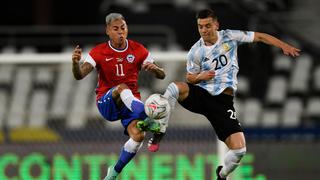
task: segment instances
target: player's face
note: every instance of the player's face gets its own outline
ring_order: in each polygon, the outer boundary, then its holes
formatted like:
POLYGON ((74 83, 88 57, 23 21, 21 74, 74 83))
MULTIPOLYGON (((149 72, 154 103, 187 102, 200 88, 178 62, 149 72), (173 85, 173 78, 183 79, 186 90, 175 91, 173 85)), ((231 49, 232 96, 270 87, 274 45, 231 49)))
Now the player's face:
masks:
POLYGON ((199 18, 197 21, 198 25, 198 30, 201 37, 203 38, 204 42, 208 42, 212 43, 216 38, 217 34, 216 31, 217 31, 219 27, 219 23, 217 21, 210 17, 202 19, 199 18))
POLYGON ((106 32, 110 39, 113 46, 117 47, 121 47, 120 48, 124 45, 125 47, 125 41, 127 37, 128 33, 128 30, 127 25, 125 21, 121 19, 118 19, 113 21, 107 26, 106 31, 106 32))

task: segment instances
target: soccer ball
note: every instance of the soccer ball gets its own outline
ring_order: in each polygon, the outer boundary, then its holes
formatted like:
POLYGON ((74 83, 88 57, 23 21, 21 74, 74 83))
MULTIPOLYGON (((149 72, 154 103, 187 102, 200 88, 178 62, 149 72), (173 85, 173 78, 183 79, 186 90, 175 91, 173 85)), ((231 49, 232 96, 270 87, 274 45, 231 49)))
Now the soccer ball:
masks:
POLYGON ((149 117, 156 120, 161 119, 169 115, 170 111, 170 106, 168 100, 160 94, 153 94, 149 96, 145 102, 144 108, 147 115, 149 117))

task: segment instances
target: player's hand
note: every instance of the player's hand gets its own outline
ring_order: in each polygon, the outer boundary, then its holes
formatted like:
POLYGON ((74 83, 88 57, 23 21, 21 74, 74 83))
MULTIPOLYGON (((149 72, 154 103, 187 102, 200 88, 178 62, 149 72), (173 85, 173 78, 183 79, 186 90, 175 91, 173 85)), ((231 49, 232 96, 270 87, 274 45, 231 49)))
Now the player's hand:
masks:
POLYGON ((143 64, 141 67, 141 69, 146 71, 151 72, 156 75, 154 76, 159 79, 164 79, 166 75, 165 74, 164 70, 155 64, 153 63, 145 63, 147 64, 143 64))
POLYGON ((153 63, 147 63, 145 64, 144 64, 141 66, 142 70, 143 70, 156 73, 156 74, 163 71, 164 70, 155 64, 153 63))
POLYGON ((73 51, 72 57, 72 61, 74 64, 78 64, 81 58, 82 50, 78 44, 73 51))
POLYGON ((147 63, 142 65, 142 70, 154 72, 155 71, 159 68, 158 66, 152 63, 147 63))
POLYGON ((301 50, 294 47, 288 44, 286 44, 281 48, 284 54, 289 56, 296 57, 300 55, 300 52, 301 50))
POLYGON ((204 71, 198 74, 197 79, 206 81, 209 80, 210 80, 215 77, 215 71, 211 70, 207 71, 204 71))

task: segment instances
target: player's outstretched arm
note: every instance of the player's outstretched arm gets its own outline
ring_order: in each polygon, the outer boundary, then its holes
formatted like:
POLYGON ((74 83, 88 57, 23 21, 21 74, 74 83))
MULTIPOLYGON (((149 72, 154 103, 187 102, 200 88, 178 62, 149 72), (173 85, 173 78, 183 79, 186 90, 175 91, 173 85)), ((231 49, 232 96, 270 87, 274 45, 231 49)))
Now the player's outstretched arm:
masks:
POLYGON ((80 80, 82 79, 93 70, 93 66, 89 63, 86 62, 80 65, 79 60, 80 62, 82 51, 82 49, 77 45, 74 50, 72 56, 72 70, 74 77, 76 80, 80 80))
POLYGON ((156 78, 160 79, 164 79, 166 75, 165 74, 164 69, 159 67, 159 66, 154 63, 147 63, 142 65, 142 69, 146 71, 151 72, 155 75, 156 78))
POLYGON ((284 54, 289 56, 296 57, 300 55, 300 52, 301 50, 290 45, 286 43, 271 35, 265 33, 256 32, 255 31, 254 42, 261 42, 281 48, 284 54))

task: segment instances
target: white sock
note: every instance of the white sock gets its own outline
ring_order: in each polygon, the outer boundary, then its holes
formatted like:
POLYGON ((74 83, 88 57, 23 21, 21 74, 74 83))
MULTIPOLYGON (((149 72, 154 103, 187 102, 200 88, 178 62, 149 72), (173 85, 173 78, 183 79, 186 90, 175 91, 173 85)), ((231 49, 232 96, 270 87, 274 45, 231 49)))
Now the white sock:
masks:
POLYGON ((131 137, 125 144, 124 146, 124 150, 131 153, 136 153, 141 147, 143 143, 144 142, 138 142, 134 141, 131 137))
POLYGON ((179 97, 179 90, 175 83, 170 83, 167 88, 163 96, 168 99, 170 106, 170 107, 172 111, 175 107, 175 104, 177 100, 179 97))
POLYGON ((133 111, 132 108, 131 103, 132 105, 132 101, 138 101, 142 103, 140 100, 135 97, 134 96, 132 93, 132 91, 128 89, 123 90, 120 94, 120 97, 122 101, 129 110, 133 111))
POLYGON ((246 151, 246 147, 244 147, 244 148, 232 150, 229 150, 226 154, 224 160, 224 165, 220 172, 220 176, 223 178, 225 178, 233 171, 239 166, 241 158, 245 155, 246 151))
POLYGON ((167 88, 163 96, 168 99, 170 105, 170 109, 171 111, 168 116, 164 118, 159 120, 161 125, 161 127, 160 132, 165 133, 167 126, 168 128, 168 124, 170 117, 172 111, 173 111, 175 107, 175 103, 176 103, 179 96, 179 90, 175 83, 170 83, 167 88))
POLYGON ((121 148, 120 156, 114 168, 114 170, 118 173, 120 173, 125 166, 129 163, 136 154, 139 149, 141 148, 142 144, 142 142, 137 142, 130 138, 124 145, 122 149, 121 148))

